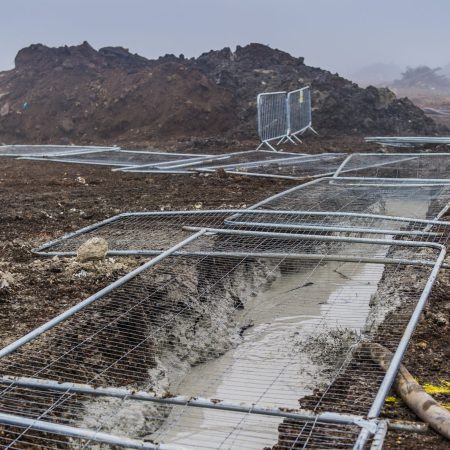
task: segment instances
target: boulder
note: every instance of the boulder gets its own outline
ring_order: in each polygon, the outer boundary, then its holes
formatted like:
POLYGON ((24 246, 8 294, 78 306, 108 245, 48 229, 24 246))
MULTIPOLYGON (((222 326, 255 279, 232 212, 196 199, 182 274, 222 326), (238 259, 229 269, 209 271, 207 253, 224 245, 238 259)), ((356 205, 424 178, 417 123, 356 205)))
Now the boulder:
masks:
POLYGON ((108 243, 104 238, 94 237, 85 242, 78 248, 77 255, 77 259, 80 263, 91 261, 96 261, 104 259, 107 253, 108 249, 108 243))

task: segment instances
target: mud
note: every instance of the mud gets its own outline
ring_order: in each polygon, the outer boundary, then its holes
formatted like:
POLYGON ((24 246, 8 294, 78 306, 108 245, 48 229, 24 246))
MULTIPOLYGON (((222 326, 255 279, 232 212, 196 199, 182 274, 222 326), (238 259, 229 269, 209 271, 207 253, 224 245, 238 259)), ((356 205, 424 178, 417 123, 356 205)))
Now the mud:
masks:
MULTIPOLYGON (((345 352, 343 348, 352 341, 364 324, 364 316, 348 319, 356 302, 361 307, 369 302, 372 291, 366 290, 354 297, 354 284, 368 278, 364 265, 327 263, 317 267, 313 264, 304 266, 301 271, 284 272, 265 290, 252 298, 237 315, 238 322, 253 325, 243 333, 243 341, 235 348, 219 358, 194 368, 178 387, 179 392, 213 398, 222 398, 235 403, 243 402, 260 406, 299 407, 294 396, 310 394, 314 388, 331 381, 329 371, 324 369, 324 360, 316 356, 319 343, 329 362, 334 368, 345 352), (329 344, 326 348, 322 347, 324 334, 334 332, 335 336, 327 334, 326 340, 329 344), (352 304, 344 301, 353 294, 352 304), (348 277, 348 281, 342 281, 343 276, 348 277)), ((216 412, 205 410, 200 413, 184 414, 175 428, 168 427, 159 432, 165 443, 185 445, 194 448, 213 438, 208 430, 218 425, 220 418, 216 412), (188 438, 182 430, 190 427, 197 431, 188 438)), ((264 429, 268 444, 277 440, 280 419, 275 418, 264 420, 264 429)), ((226 443, 234 449, 233 443, 240 431, 238 426, 242 419, 239 415, 228 417, 227 426, 233 426, 234 420, 236 429, 226 438, 226 443)), ((261 448, 260 442, 247 443, 248 448, 261 448)), ((372 290, 376 289, 377 277, 381 276, 381 272, 374 277, 372 290)), ((221 443, 221 437, 217 436, 217 446, 221 443)))
MULTIPOLYGON (((238 206, 255 202, 291 186, 290 182, 248 179, 237 177, 189 177, 183 178, 121 175, 96 167, 76 167, 60 164, 2 160, 3 166, 0 174, 2 210, 0 214, 0 227, 1 270, 12 274, 14 280, 5 296, 0 299, 1 315, 1 337, 3 345, 22 335, 96 291, 137 265, 139 261, 133 258, 108 258, 104 265, 73 265, 69 260, 34 258, 29 250, 37 244, 93 222, 130 209, 170 209, 190 207, 202 202, 203 207, 238 206), (88 182, 82 185, 75 180, 81 175, 88 182), (122 189, 115 189, 119 182, 122 189)), ((448 323, 440 316, 449 317, 448 277, 445 273, 440 276, 440 285, 436 288, 411 346, 406 363, 421 380, 437 383, 448 374, 448 323)), ((394 448, 419 448, 420 442, 424 441, 423 448, 446 448, 432 433, 424 437, 415 434, 413 438, 400 434, 388 435, 388 445, 394 448)), ((340 354, 343 345, 353 342, 353 334, 336 332, 331 347, 336 347, 336 355, 340 354), (342 336, 344 344, 338 343, 342 336)), ((411 417, 398 403, 388 407, 387 415, 411 417)), ((167 385, 162 371, 150 374, 152 379, 161 379, 161 389, 166 389, 167 385)), ((144 434, 161 425, 147 420, 142 429, 144 434)), ((317 335, 317 347, 323 343, 324 336, 317 335)), ((140 412, 129 416, 141 420, 140 412)), ((243 337, 254 331, 250 328, 243 333, 243 337)), ((437 398, 445 402, 446 393, 437 398)), ((405 280, 410 278, 410 274, 404 273, 405 280)), ((158 412, 164 416, 170 412, 158 412)))
POLYGON ((10 143, 40 142, 121 143, 136 145, 162 142, 168 138, 178 141, 189 140, 207 146, 214 142, 226 141, 229 146, 251 138, 254 147, 257 140, 255 121, 257 93, 263 92, 292 90, 307 85, 312 87, 314 125, 322 137, 374 134, 438 134, 440 128, 418 108, 407 99, 397 98, 389 89, 378 89, 372 86, 362 89, 354 83, 328 71, 306 65, 304 59, 261 44, 252 44, 208 52, 189 60, 181 56, 167 55, 156 60, 148 60, 119 47, 96 50, 86 42, 78 46, 50 48, 38 43, 21 50, 17 55, 14 69, 0 74, 0 140, 10 143))

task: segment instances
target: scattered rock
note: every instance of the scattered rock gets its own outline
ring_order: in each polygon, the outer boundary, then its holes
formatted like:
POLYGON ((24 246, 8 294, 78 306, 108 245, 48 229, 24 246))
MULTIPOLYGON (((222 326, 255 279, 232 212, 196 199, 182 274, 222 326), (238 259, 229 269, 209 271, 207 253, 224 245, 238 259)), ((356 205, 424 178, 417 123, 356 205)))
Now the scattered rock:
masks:
POLYGON ((0 116, 2 117, 8 115, 10 111, 10 106, 9 102, 6 102, 0 109, 0 116))
POLYGON ((83 243, 79 248, 77 252, 77 261, 82 263, 90 261, 96 261, 104 259, 108 250, 108 244, 106 240, 98 237, 94 237, 83 243))
POLYGON ((12 285, 14 284, 14 280, 13 275, 9 272, 0 271, 0 289, 4 289, 8 288, 12 285))
POLYGON ((444 315, 440 313, 435 316, 435 320, 438 325, 442 326, 446 326, 448 323, 448 321, 444 315))
POLYGON ((417 348, 418 347, 423 350, 425 350, 428 346, 428 345, 425 341, 421 341, 417 344, 417 348))
POLYGON ((51 48, 38 44, 20 50, 15 60, 16 68, 0 75, 0 92, 9 92, 8 99, 0 108, 0 139, 17 139, 17 129, 22 141, 55 141, 68 137, 99 142, 107 137, 113 141, 144 142, 149 139, 197 137, 199 142, 217 134, 228 140, 256 139, 256 95, 261 92, 296 89, 309 84, 313 90, 314 124, 324 138, 338 135, 383 134, 399 134, 412 133, 426 135, 439 133, 439 127, 418 108, 406 99, 398 99, 390 90, 371 87, 363 89, 354 83, 328 71, 306 65, 303 58, 260 44, 250 44, 233 51, 229 48, 205 53, 199 57, 188 59, 171 55, 155 60, 149 60, 119 47, 109 47, 96 51, 86 42, 78 46, 51 48), (19 113, 11 114, 12 105, 28 105, 32 97, 34 105, 26 109, 27 121, 19 113), (63 117, 56 127, 47 117, 63 117))

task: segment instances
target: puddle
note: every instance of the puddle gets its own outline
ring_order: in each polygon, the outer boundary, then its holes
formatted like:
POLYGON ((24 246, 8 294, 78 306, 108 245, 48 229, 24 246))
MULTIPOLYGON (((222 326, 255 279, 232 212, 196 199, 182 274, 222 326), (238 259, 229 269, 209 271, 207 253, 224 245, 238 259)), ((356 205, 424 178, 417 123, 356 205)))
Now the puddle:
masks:
MULTIPOLYGON (((281 276, 266 290, 247 301, 245 309, 237 313, 239 322, 245 324, 251 321, 253 325, 244 332, 242 343, 219 358, 192 368, 176 390, 183 395, 222 399, 235 403, 255 404, 261 407, 299 407, 298 399, 312 392, 312 386, 318 383, 316 368, 298 346, 298 335, 305 336, 323 327, 360 330, 364 327, 369 308, 370 299, 383 272, 383 265, 329 262, 322 265, 310 264, 301 272, 281 276)), ((156 434, 162 443, 183 445, 192 448, 200 448, 207 442, 209 448, 243 448, 233 441, 241 431, 239 425, 244 416, 240 414, 228 413, 206 409, 198 410, 188 407, 180 417, 178 412, 170 416, 165 424, 156 434)), ((265 418, 264 419, 264 432, 267 436, 267 445, 276 443, 281 418, 265 418)), ((261 437, 251 442, 246 442, 246 449, 261 448, 261 437)), ((261 432, 261 418, 254 425, 261 432)), ((245 433, 253 428, 246 424, 245 433)))
MULTIPOLYGON (((356 331, 365 329, 369 314, 381 316, 391 305, 381 304, 379 309, 370 306, 384 269, 383 265, 335 262, 318 263, 302 261, 274 279, 266 289, 250 297, 251 276, 245 271, 226 285, 239 295, 246 308, 235 312, 236 321, 245 327, 240 344, 219 357, 193 367, 183 376, 188 366, 186 360, 178 370, 170 358, 179 363, 176 352, 168 352, 167 361, 162 360, 161 365, 169 380, 170 371, 174 370, 169 392, 190 396, 224 400, 231 403, 273 407, 298 408, 300 398, 312 393, 313 389, 330 380, 319 365, 313 363, 302 342, 321 331, 348 329, 356 331), (184 378, 177 384, 178 374, 184 378)), ((128 422, 120 420, 110 426, 112 431, 145 438, 157 442, 192 449, 208 448, 223 449, 260 449, 274 445, 278 439, 278 428, 283 418, 245 414, 202 408, 180 407, 167 408, 163 411, 153 404, 146 404, 118 405, 106 398, 103 403, 92 403, 90 413, 86 414, 85 421, 91 416, 94 424, 101 420, 93 412, 100 411, 103 419, 106 413, 129 418, 128 422)), ((429 203, 419 196, 411 201, 385 199, 377 212, 387 214, 425 218, 429 203)), ((331 253, 351 254, 363 256, 370 252, 370 257, 386 257, 389 247, 380 245, 376 250, 365 245, 349 243, 337 246, 331 253)), ((268 271, 273 268, 274 261, 259 264, 266 270, 252 271, 255 280, 266 280, 268 271)), ((199 333, 200 338, 215 342, 220 338, 213 326, 199 333)), ((214 320, 225 320, 221 315, 214 320)))
MULTIPOLYGON (((299 408, 298 399, 311 393, 314 388, 323 381, 308 357, 298 346, 298 335, 304 339, 313 332, 322 329, 347 329, 358 331, 364 329, 370 309, 370 301, 383 274, 384 265, 330 262, 321 265, 311 264, 300 272, 281 276, 265 291, 248 300, 243 311, 237 312, 238 320, 244 324, 251 322, 253 326, 244 332, 242 344, 218 358, 193 368, 177 388, 177 392, 190 396, 223 399, 229 402, 252 404, 262 407, 274 407, 299 408)), ((246 449, 259 449, 276 444, 281 419, 274 417, 261 417, 256 419, 248 415, 204 409, 185 408, 182 412, 173 412, 162 427, 152 437, 166 444, 175 444, 193 448, 211 448, 236 449, 243 448, 243 439, 246 449)), ((421 218, 425 218, 430 203, 419 198, 408 201, 386 200, 383 206, 384 214, 421 218)), ((389 247, 379 247, 376 252, 371 251, 371 257, 385 257, 389 247)), ((347 244, 341 250, 342 254, 355 252, 356 244, 347 244)))

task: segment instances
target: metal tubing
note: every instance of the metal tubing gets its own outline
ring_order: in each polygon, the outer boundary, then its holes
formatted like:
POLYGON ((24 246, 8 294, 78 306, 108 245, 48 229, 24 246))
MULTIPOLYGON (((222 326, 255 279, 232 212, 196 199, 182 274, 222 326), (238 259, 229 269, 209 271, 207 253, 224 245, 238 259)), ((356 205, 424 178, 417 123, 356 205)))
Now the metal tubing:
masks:
POLYGON ((47 161, 64 163, 75 164, 95 165, 106 166, 123 166, 123 163, 100 162, 96 161, 85 161, 66 159, 60 159, 53 157, 53 154, 48 157, 32 157, 34 156, 26 157, 21 157, 16 159, 24 160, 47 161))
POLYGON ((146 169, 144 168, 140 168, 138 165, 136 168, 130 169, 127 167, 119 167, 111 170, 116 171, 121 171, 125 173, 137 173, 160 174, 183 174, 183 175, 187 174, 191 175, 197 173, 189 170, 168 170, 153 168, 146 169))
POLYGON ((388 245, 392 245, 412 247, 428 247, 437 249, 441 249, 442 245, 433 242, 389 240, 383 239, 359 238, 333 236, 329 236, 302 234, 286 233, 263 232, 239 230, 222 229, 206 227, 183 226, 183 229, 187 231, 193 231, 206 230, 207 233, 256 237, 264 237, 276 239, 297 240, 334 241, 369 244, 388 245))
POLYGON ((340 227, 316 225, 304 224, 287 224, 264 222, 239 222, 224 220, 225 225, 235 225, 251 227, 271 228, 297 230, 310 230, 330 232, 341 232, 360 233, 379 234, 402 235, 429 236, 442 236, 444 233, 438 233, 415 230, 392 230, 356 227, 340 227))
MULTIPOLYGON (((282 179, 295 180, 301 180, 305 178, 306 177, 299 177, 280 175, 268 174, 254 173, 243 171, 238 171, 228 170, 228 169, 224 171, 228 174, 242 176, 250 176, 268 178, 282 179)), ((206 169, 198 169, 195 171, 202 173, 206 172, 208 173, 212 173, 216 171, 213 169, 208 169, 204 168, 206 169)))
POLYGON ((82 228, 73 232, 67 234, 61 237, 50 241, 37 248, 32 250, 33 253, 37 253, 58 243, 88 232, 113 222, 119 219, 123 215, 116 215, 104 220, 82 228))
POLYGON ((388 422, 383 420, 378 422, 378 425, 376 433, 374 435, 370 449, 371 450, 381 450, 387 433, 388 427, 388 422))
MULTIPOLYGON (((383 188, 392 187, 415 188, 422 187, 429 187, 450 186, 450 180, 431 180, 426 179, 418 180, 414 183, 409 182, 405 183, 401 182, 397 182, 394 180, 403 180, 399 179, 391 178, 389 184, 388 182, 378 183, 369 183, 365 184, 361 183, 347 183, 346 186, 357 187, 361 187, 366 186, 383 188), (428 180, 431 183, 427 184, 428 180)), ((375 181, 380 178, 372 177, 374 178, 368 178, 365 180, 371 180, 375 181)), ((338 177, 333 180, 345 180, 345 177, 338 177)), ((333 184, 332 180, 329 184, 333 184)))
POLYGON ((109 285, 71 308, 12 343, 0 350, 0 359, 8 355, 27 343, 44 333, 48 331, 69 318, 79 311, 108 294, 132 279, 145 270, 155 265, 165 258, 171 255, 181 248, 193 241, 205 233, 206 229, 201 229, 183 241, 163 252, 159 255, 109 285))
MULTIPOLYGON (((4 156, 17 157, 17 159, 24 159, 24 157, 34 157, 42 159, 48 156, 69 155, 73 155, 80 154, 101 152, 108 151, 121 151, 120 147, 106 147, 84 146, 74 146, 52 145, 34 145, 36 147, 36 152, 31 152, 26 154, 8 153, 0 153, 0 156, 4 156), (60 147, 62 152, 48 153, 44 153, 37 149, 43 147, 56 148, 60 147), (62 149, 67 149, 67 151, 62 151, 62 149)), ((22 147, 33 147, 33 145, 5 145, 7 146, 0 146, 0 152, 2 149, 2 147, 15 147, 13 148, 22 147)))
MULTIPOLYGON (((397 184, 402 185, 408 183, 406 182, 418 183, 417 186, 425 185, 423 184, 428 183, 433 183, 433 185, 446 185, 450 184, 450 179, 436 179, 422 178, 424 179, 416 178, 394 178, 372 177, 334 177, 334 181, 337 179, 347 181, 368 181, 372 180, 376 182, 383 181, 393 182, 393 180, 399 180, 397 184)), ((375 185, 374 183, 369 185, 375 185)))
MULTIPOLYGON (((63 152, 44 154, 40 156, 31 154, 30 156, 35 156, 39 158, 46 159, 49 157, 61 156, 65 156, 66 155, 71 156, 83 154, 92 154, 102 152, 119 152, 123 151, 119 148, 110 147, 112 148, 89 148, 63 152)), ((20 155, 23 156, 27 156, 25 155, 20 155)))
MULTIPOLYGON (((450 208, 450 203, 448 203, 435 217, 436 220, 438 220, 442 218, 448 211, 450 208)), ((433 224, 430 224, 426 226, 423 231, 428 232, 432 229, 433 224)))
MULTIPOLYGON (((233 214, 224 220, 228 223, 233 224, 232 218, 242 216, 242 214, 284 215, 328 216, 364 218, 403 222, 412 222, 433 225, 439 225, 450 226, 450 221, 442 221, 434 219, 421 219, 375 214, 344 212, 329 212, 319 211, 297 210, 290 211, 286 210, 278 210, 256 209, 257 205, 267 203, 264 201, 245 209, 223 209, 203 210, 181 211, 171 211, 129 212, 120 214, 91 225, 87 226, 46 243, 39 247, 31 251, 36 254, 43 254, 42 251, 56 244, 61 242, 88 232, 123 218, 130 217, 143 217, 185 215, 202 215, 226 213, 233 214)), ((300 187, 297 186, 284 193, 292 192, 300 187)), ((315 179, 312 183, 319 181, 315 179)))
MULTIPOLYGON (((389 258, 384 258, 358 257, 346 255, 295 253, 255 252, 233 252, 185 251, 176 251, 171 256, 198 257, 216 257, 239 258, 259 258, 297 260, 326 261, 352 262, 361 263, 397 265, 426 266, 434 267, 434 262, 423 260, 416 260, 389 258)), ((107 252, 107 256, 153 256, 161 254, 163 251, 153 250, 111 250, 107 252)), ((47 252, 40 255, 49 257, 56 256, 60 256, 67 257, 76 256, 76 252, 47 252)), ((450 264, 443 264, 442 269, 450 269, 450 264)))
MULTIPOLYGON (((386 162, 367 165, 363 167, 359 167, 348 169, 344 171, 342 170, 348 162, 354 155, 362 156, 366 156, 382 155, 378 154, 372 154, 354 153, 348 156, 339 167, 334 174, 332 178, 338 178, 339 174, 343 171, 343 172, 349 172, 366 169, 380 167, 391 164, 396 163, 412 160, 416 159, 421 156, 420 154, 414 157, 410 157, 406 154, 404 158, 396 160, 386 162)), ((385 156, 391 156, 391 154, 382 154, 385 156)))
MULTIPOLYGON (((223 213, 265 214, 282 215, 306 215, 347 217, 371 218, 395 221, 412 222, 450 226, 450 221, 441 221, 434 219, 422 219, 397 216, 393 216, 377 214, 345 212, 323 211, 297 210, 285 210, 253 209, 258 205, 254 205, 244 209, 223 209, 201 210, 166 211, 132 212, 122 213, 114 217, 142 216, 177 215, 197 215, 223 213)), ((315 183, 320 180, 314 180, 315 183)), ((229 220, 230 218, 224 219, 229 220)))
POLYGON ((414 144, 450 144, 450 137, 427 137, 425 136, 421 137, 413 136, 415 137, 403 136, 395 136, 391 137, 387 136, 380 136, 376 137, 366 137, 364 138, 366 142, 371 142, 383 144, 405 144, 409 143, 414 144))
MULTIPOLYGON (((112 169, 112 171, 116 171, 120 170, 125 171, 133 169, 144 168, 161 168, 159 167, 170 169, 177 167, 182 167, 208 161, 217 159, 218 158, 210 155, 198 155, 191 158, 179 159, 172 161, 166 161, 158 162, 147 164, 138 164, 116 168, 112 169), (176 165, 172 167, 171 163, 176 165)), ((182 156, 183 154, 172 154, 173 155, 182 156)), ((153 152, 143 152, 152 154, 153 152)))
POLYGON ((7 385, 11 387, 18 386, 32 389, 57 391, 97 396, 103 396, 131 400, 155 402, 155 403, 211 409, 251 414, 288 418, 299 420, 317 421, 329 423, 349 424, 349 425, 362 422, 366 422, 362 416, 341 414, 339 413, 327 413, 316 414, 308 410, 287 411, 279 408, 264 408, 253 405, 247 405, 244 403, 237 404, 217 399, 210 399, 198 397, 178 396, 172 396, 162 397, 143 391, 134 391, 122 388, 106 387, 95 388, 87 384, 71 383, 61 383, 51 380, 45 380, 23 377, 16 378, 6 377, 0 378, 0 384, 7 385))
POLYGON ((364 156, 375 156, 373 155, 380 156, 413 156, 417 157, 424 156, 449 156, 450 158, 450 152, 406 152, 402 153, 398 152, 380 153, 360 152, 359 152, 357 153, 352 153, 364 156))
POLYGON ((146 450, 182 450, 181 446, 147 443, 142 441, 114 435, 92 430, 43 421, 14 415, 10 414, 0 413, 0 423, 7 425, 18 427, 23 427, 39 431, 57 434, 79 439, 84 439, 111 445, 116 445, 127 448, 146 450))
POLYGON ((194 161, 194 160, 185 161, 181 163, 174 164, 164 163, 164 165, 159 167, 164 170, 175 169, 193 166, 200 163, 205 163, 224 160, 231 158, 227 155, 220 155, 218 156, 207 158, 203 158, 202 160, 198 160, 194 161))
MULTIPOLYGON (((278 150, 270 144, 270 142, 266 140, 262 142, 262 146, 264 144, 268 146, 272 151, 277 152, 278 152, 278 150)), ((261 147, 259 146, 257 149, 258 149, 261 147)))
MULTIPOLYGON (((334 159, 338 157, 333 154, 325 158, 321 156, 311 155, 304 156, 306 155, 301 154, 300 156, 296 156, 292 157, 282 158, 254 161, 242 163, 237 163, 224 165, 220 165, 208 167, 208 169, 217 169, 221 168, 225 169, 229 168, 234 169, 245 168, 249 167, 249 168, 262 166, 269 165, 274 163, 285 162, 287 166, 287 164, 291 162, 302 162, 304 161, 309 162, 313 162, 319 160, 323 160, 334 159)), ((284 154, 279 152, 277 153, 284 154)))
POLYGON ((352 157, 353 155, 354 154, 349 154, 344 160, 341 164, 334 173, 333 178, 339 177, 338 176, 342 169, 352 157))
MULTIPOLYGON (((440 248, 440 253, 438 257, 424 289, 416 306, 408 324, 393 356, 376 396, 368 413, 368 418, 375 418, 379 416, 385 400, 394 381, 412 335, 420 318, 420 316, 429 296, 445 258, 446 250, 445 246, 438 244, 434 244, 433 248, 440 248)), ((364 428, 360 433, 353 450, 363 450, 369 438, 369 432, 364 428)))
MULTIPOLYGON (((102 148, 104 149, 99 149, 71 152, 55 153, 39 156, 24 156, 17 159, 36 160, 41 160, 59 162, 65 162, 77 164, 102 165, 113 166, 119 166, 112 171, 123 169, 121 168, 135 167, 139 167, 139 165, 133 166, 128 166, 123 163, 117 163, 93 161, 84 161, 68 159, 59 159, 58 156, 75 156, 81 154, 92 154, 102 152, 136 153, 150 155, 152 154, 163 155, 190 156, 195 157, 189 160, 198 159, 198 160, 210 157, 210 155, 200 155, 176 153, 158 152, 152 152, 136 150, 126 150, 118 148, 102 148)), ((155 165, 167 163, 167 160, 159 163, 152 163, 155 165)))

